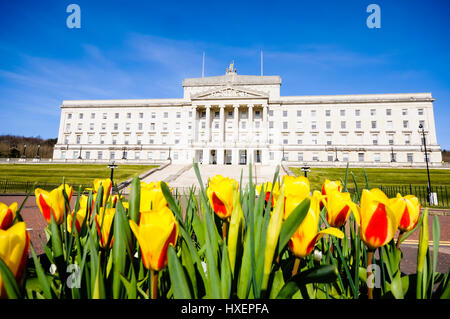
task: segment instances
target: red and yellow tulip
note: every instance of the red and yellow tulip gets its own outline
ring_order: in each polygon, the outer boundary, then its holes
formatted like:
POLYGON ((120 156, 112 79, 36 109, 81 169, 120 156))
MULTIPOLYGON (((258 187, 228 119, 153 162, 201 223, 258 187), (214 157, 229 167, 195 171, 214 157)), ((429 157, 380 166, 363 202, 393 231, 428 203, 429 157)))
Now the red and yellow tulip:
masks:
POLYGON ((0 229, 6 230, 7 229, 11 226, 15 218, 18 206, 16 201, 9 206, 5 204, 0 202, 0 229))
POLYGON ((359 225, 359 212, 356 204, 351 201, 350 193, 346 192, 342 193, 336 190, 335 190, 328 193, 325 197, 325 206, 327 209, 327 221, 330 226, 338 228, 344 225, 350 214, 352 211, 359 225))
POLYGON ((258 196, 263 196, 265 197, 265 201, 266 203, 269 201, 271 192, 272 192, 272 198, 271 200, 272 208, 275 207, 280 191, 279 183, 275 181, 275 185, 270 182, 265 182, 267 183, 261 184, 256 186, 256 191, 257 189, 258 196))
POLYGON ((51 214, 53 215, 56 223, 59 224, 63 223, 64 219, 65 201, 63 193, 64 188, 70 203, 73 193, 73 187, 66 185, 61 185, 57 188, 49 192, 39 188, 35 188, 35 194, 36 202, 41 212, 48 223, 51 223, 51 214))
MULTIPOLYGON (((86 217, 87 213, 88 200, 88 196, 84 195, 83 194, 80 198, 79 203, 79 208, 76 214, 76 216, 75 225, 78 232, 80 232, 81 227, 86 217)), ((71 233, 73 221, 73 219, 75 215, 75 211, 72 212, 72 213, 67 216, 67 228, 69 233, 71 233)), ((94 207, 94 203, 93 201, 90 213, 92 213, 93 207, 94 207)))
POLYGON ((393 238, 398 226, 398 220, 395 215, 390 206, 390 202, 387 196, 380 189, 376 188, 370 190, 364 189, 361 197, 360 220, 360 230, 361 238, 370 249, 375 249, 385 245, 393 238))
POLYGON ((342 185, 340 181, 332 181, 328 179, 326 179, 322 186, 322 195, 327 195, 336 190, 340 192, 342 189, 342 185))
MULTIPOLYGON (((95 219, 99 236, 99 243, 102 248, 107 248, 107 246, 115 213, 115 208, 108 208, 100 207, 100 213, 96 214, 95 219)), ((110 243, 109 248, 112 247, 113 241, 113 237, 110 243)))
POLYGON ((170 209, 164 206, 160 209, 146 212, 142 212, 140 221, 138 226, 133 220, 129 221, 130 227, 139 243, 141 251, 143 263, 146 268, 154 271, 158 271, 164 268, 167 264, 167 252, 169 244, 176 245, 178 234, 178 225, 172 212, 170 209))
POLYGON ((284 208, 284 214, 283 219, 286 219, 295 208, 306 198, 310 195, 310 185, 309 181, 306 177, 300 176, 301 177, 296 177, 285 175, 283 179, 283 183, 285 188, 284 195, 284 201, 285 199, 284 208))
POLYGON ((323 235, 327 234, 335 236, 342 239, 344 236, 343 232, 336 228, 332 227, 318 231, 320 214, 320 203, 322 199, 322 196, 319 191, 314 191, 312 196, 310 198, 311 201, 309 211, 301 224, 289 241, 288 246, 294 255, 299 258, 303 258, 309 255, 313 250, 316 243, 323 235))
MULTIPOLYGON (((26 226, 24 222, 18 222, 6 230, 0 229, 0 257, 6 264, 17 281, 20 282, 23 275, 28 254, 30 236, 26 230, 26 226)), ((0 275, 0 298, 5 298, 7 297, 1 274, 0 275)))
POLYGON ((421 207, 420 203, 417 197, 413 195, 407 195, 403 197, 399 194, 397 194, 397 197, 390 199, 390 206, 397 218, 400 222, 398 227, 401 232, 411 231, 417 224, 419 219, 421 207))
POLYGON ((238 182, 233 179, 219 175, 215 175, 209 180, 209 184, 207 190, 207 196, 209 200, 210 204, 217 216, 223 219, 229 218, 231 216, 233 209, 233 190, 238 188, 238 182))

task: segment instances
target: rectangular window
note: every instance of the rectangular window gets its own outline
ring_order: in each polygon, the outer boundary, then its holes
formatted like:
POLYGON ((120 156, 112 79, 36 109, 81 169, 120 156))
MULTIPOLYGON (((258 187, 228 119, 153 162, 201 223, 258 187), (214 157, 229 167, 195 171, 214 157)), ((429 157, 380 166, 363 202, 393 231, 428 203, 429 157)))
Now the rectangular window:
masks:
POLYGON ((318 161, 319 160, 318 153, 313 153, 313 158, 312 156, 313 161, 318 161))
POLYGON ((413 153, 407 153, 407 162, 409 163, 413 163, 413 153))
POLYGON ((376 162, 380 162, 380 153, 375 153, 374 156, 374 161, 376 162))
POLYGON ((88 144, 92 144, 93 136, 94 135, 88 135, 88 144))
POLYGON ((242 121, 241 124, 242 129, 246 129, 246 122, 244 121, 242 121))
POLYGON ((313 135, 312 138, 312 144, 317 145, 318 143, 317 135, 313 135))
POLYGON ((393 123, 390 119, 388 122, 387 120, 387 128, 388 130, 392 130, 393 128, 393 123))
POLYGON ((377 125, 376 126, 376 121, 372 121, 371 124, 372 129, 376 129, 377 125))
POLYGON ((119 113, 115 113, 115 119, 119 119, 119 113))
POLYGON ((372 139, 373 145, 378 145, 378 135, 374 134, 373 136, 372 134, 372 139))
POLYGON ((407 109, 402 109, 402 115, 405 116, 406 116, 408 112, 407 113, 407 109))
POLYGON ((341 129, 346 129, 346 122, 345 121, 341 121, 341 129))
POLYGON ((360 111, 361 110, 357 109, 355 111, 355 116, 360 116, 360 111))
POLYGON ((147 155, 148 160, 153 160, 153 152, 148 152, 147 155))
POLYGON ((272 111, 274 110, 269 110, 268 113, 270 117, 273 117, 274 112, 272 111))
POLYGON ((274 159, 274 152, 269 152, 269 158, 272 162, 274 159))
POLYGON ((94 129, 94 123, 90 123, 90 130, 93 131, 94 129))
POLYGON ((423 115, 424 113, 424 109, 423 108, 419 108, 418 111, 418 115, 423 115))
POLYGON ((106 123, 102 123, 101 125, 101 129, 104 130, 106 130, 106 123))
POLYGON ((164 122, 162 128, 163 131, 168 131, 168 123, 164 122))
POLYGON ((376 109, 372 109, 371 108, 370 113, 371 116, 375 116, 376 114, 376 109))
POLYGON ((95 119, 95 113, 91 113, 91 119, 95 119))
POLYGON ((139 113, 139 118, 142 119, 143 119, 144 113, 142 112, 139 113))
POLYGON ((316 110, 311 110, 311 117, 315 117, 316 115, 316 110))
POLYGON ((155 123, 150 123, 150 129, 151 131, 155 131, 155 123))
POLYGON ((273 121, 269 121, 269 128, 274 128, 274 122, 273 121))
POLYGON ((227 116, 228 119, 232 119, 233 117, 233 111, 229 110, 231 111, 228 111, 227 116))
POLYGON ((340 116, 345 116, 345 110, 340 110, 340 116))
POLYGON ((135 152, 135 159, 138 160, 140 159, 140 152, 135 152))
POLYGON ((343 156, 343 160, 344 162, 348 162, 349 159, 348 154, 349 153, 344 153, 343 156))
POLYGON ((287 145, 288 143, 288 139, 286 138, 283 139, 283 144, 287 145))
POLYGON ((301 110, 297 110, 297 117, 301 117, 302 115, 302 111, 301 110))
POLYGON ((288 114, 287 110, 283 110, 283 117, 287 117, 288 115, 288 114))
POLYGON ((110 152, 110 159, 113 160, 115 159, 115 152, 110 152))
POLYGON ((311 125, 311 129, 314 130, 318 129, 317 128, 317 126, 316 121, 312 121, 311 125))
POLYGON ((364 162, 364 153, 358 153, 358 161, 360 162, 364 162))
POLYGON ((356 121, 356 127, 357 129, 361 129, 361 121, 356 121))
POLYGON ((103 156, 103 152, 102 151, 98 151, 97 155, 97 159, 102 160, 103 156))
POLYGON ((425 121, 424 120, 420 120, 419 123, 419 125, 423 127, 424 129, 425 127, 425 121))
POLYGON ((105 119, 107 119, 107 113, 103 113, 103 114, 102 118, 105 119))
POLYGON ((326 129, 331 129, 331 121, 326 121, 326 129))
POLYGON ((118 128, 118 123, 114 123, 114 130, 116 130, 117 132, 118 128))
POLYGON ((143 130, 143 123, 138 123, 138 130, 143 130))
POLYGON ((242 112, 241 110, 241 119, 247 119, 247 111, 243 110, 242 112))
POLYGON ((67 123, 66 126, 66 132, 70 131, 71 126, 70 123, 67 123))
POLYGON ((288 129, 288 122, 283 122, 283 128, 284 130, 288 129))
POLYGON ((83 119, 83 113, 80 113, 79 115, 79 119, 83 119))
POLYGON ((131 113, 129 113, 131 112, 127 113, 127 118, 130 119, 131 119, 131 113))
POLYGON ((261 118, 261 114, 260 110, 255 110, 255 119, 260 119, 261 118))
POLYGON ((61 157, 62 159, 66 159, 66 151, 62 151, 61 153, 61 157))
POLYGON ((388 137, 388 141, 389 145, 394 145, 394 136, 393 134, 389 134, 388 137))
POLYGON ((70 119, 68 120, 72 119, 72 113, 68 113, 67 115, 67 119, 70 119))
POLYGON ((303 153, 302 152, 298 152, 297 156, 297 160, 300 162, 303 162, 303 153))
POLYGON ((181 112, 177 112, 176 114, 176 118, 181 118, 181 112))
POLYGON ((328 154, 327 156, 327 160, 330 162, 334 161, 333 160, 333 154, 328 154))
POLYGON ((90 158, 90 151, 87 151, 85 154, 86 159, 89 160, 90 158))
POLYGON ((79 135, 77 135, 76 138, 76 144, 80 144, 81 140, 81 136, 79 135))
POLYGON ((151 118, 156 118, 156 112, 152 112, 151 114, 151 118))
POLYGON ((214 113, 214 117, 215 119, 219 119, 220 117, 220 112, 219 111, 215 111, 214 113))
POLYGON ((391 116, 392 112, 392 110, 390 109, 386 109, 386 114, 387 116, 391 116))
POLYGON ((405 137, 405 144, 408 145, 410 144, 410 134, 406 134, 405 137))
POLYGON ((131 124, 130 123, 126 123, 126 127, 125 125, 126 131, 130 131, 131 128, 131 124))
POLYGON ((168 118, 168 112, 164 112, 164 118, 168 118))
POLYGON ((82 130, 82 123, 78 123, 78 127, 77 128, 78 130, 82 130))
POLYGON ((302 139, 298 139, 297 142, 298 145, 302 145, 302 139))
POLYGON ((331 135, 327 135, 326 138, 326 144, 328 145, 332 145, 332 136, 331 135))
POLYGON ((329 117, 331 113, 331 110, 326 110, 325 113, 326 116, 329 117))

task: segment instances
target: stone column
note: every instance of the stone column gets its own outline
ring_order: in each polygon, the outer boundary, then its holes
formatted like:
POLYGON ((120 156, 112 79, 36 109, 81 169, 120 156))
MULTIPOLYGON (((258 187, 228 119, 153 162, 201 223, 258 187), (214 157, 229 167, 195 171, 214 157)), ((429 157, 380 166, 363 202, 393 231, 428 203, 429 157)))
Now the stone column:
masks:
POLYGON ((249 104, 248 107, 248 140, 251 142, 253 142, 254 138, 253 137, 253 104, 249 104))
POLYGON ((233 126, 234 132, 234 136, 233 138, 235 142, 238 142, 239 130, 239 105, 235 104, 234 106, 233 104, 234 110, 234 114, 233 112, 234 117, 233 118, 234 122, 233 126))
POLYGON ((267 144, 268 130, 269 130, 268 125, 268 119, 267 121, 268 113, 268 106, 264 104, 263 106, 262 104, 263 109, 262 120, 262 127, 263 133, 262 135, 264 144, 267 144))
POLYGON ((219 127, 220 130, 219 135, 219 141, 222 143, 224 143, 225 139, 224 140, 225 130, 225 116, 224 112, 225 106, 223 105, 219 105, 220 109, 219 127))
POLYGON ((211 107, 210 105, 206 105, 206 134, 207 142, 209 143, 211 139, 211 120, 210 111, 211 107))
POLYGON ((198 140, 198 130, 197 113, 197 107, 195 104, 192 108, 193 117, 192 118, 193 137, 193 143, 197 142, 198 140))

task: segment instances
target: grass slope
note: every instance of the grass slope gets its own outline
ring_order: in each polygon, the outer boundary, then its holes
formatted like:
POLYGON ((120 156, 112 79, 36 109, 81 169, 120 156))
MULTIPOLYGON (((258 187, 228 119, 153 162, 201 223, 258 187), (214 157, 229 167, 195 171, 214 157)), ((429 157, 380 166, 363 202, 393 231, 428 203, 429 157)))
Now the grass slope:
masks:
MULTIPOLYGON (((68 184, 91 184, 94 178, 106 178, 110 177, 111 170, 107 168, 107 165, 97 164, 0 164, 0 180, 32 182, 61 183, 63 176, 68 184)), ((131 177, 135 174, 141 174, 155 167, 154 165, 120 165, 114 171, 114 178, 115 182, 121 182, 131 177)))

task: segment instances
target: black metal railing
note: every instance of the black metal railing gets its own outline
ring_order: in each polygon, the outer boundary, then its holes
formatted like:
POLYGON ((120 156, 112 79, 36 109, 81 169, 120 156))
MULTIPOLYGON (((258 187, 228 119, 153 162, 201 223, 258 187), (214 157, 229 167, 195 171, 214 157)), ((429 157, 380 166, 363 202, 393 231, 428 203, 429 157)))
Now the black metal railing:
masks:
MULTIPOLYGON (((18 181, 4 180, 0 180, 0 194, 23 193, 25 194, 32 190, 36 188, 40 188, 49 191, 58 187, 62 184, 60 183, 55 183, 37 182, 37 183, 29 181, 18 181)), ((92 188, 92 184, 87 184, 85 185, 81 185, 81 190, 83 193, 86 188, 92 188)), ((79 184, 75 185, 69 184, 73 186, 74 191, 78 191, 79 184)))

